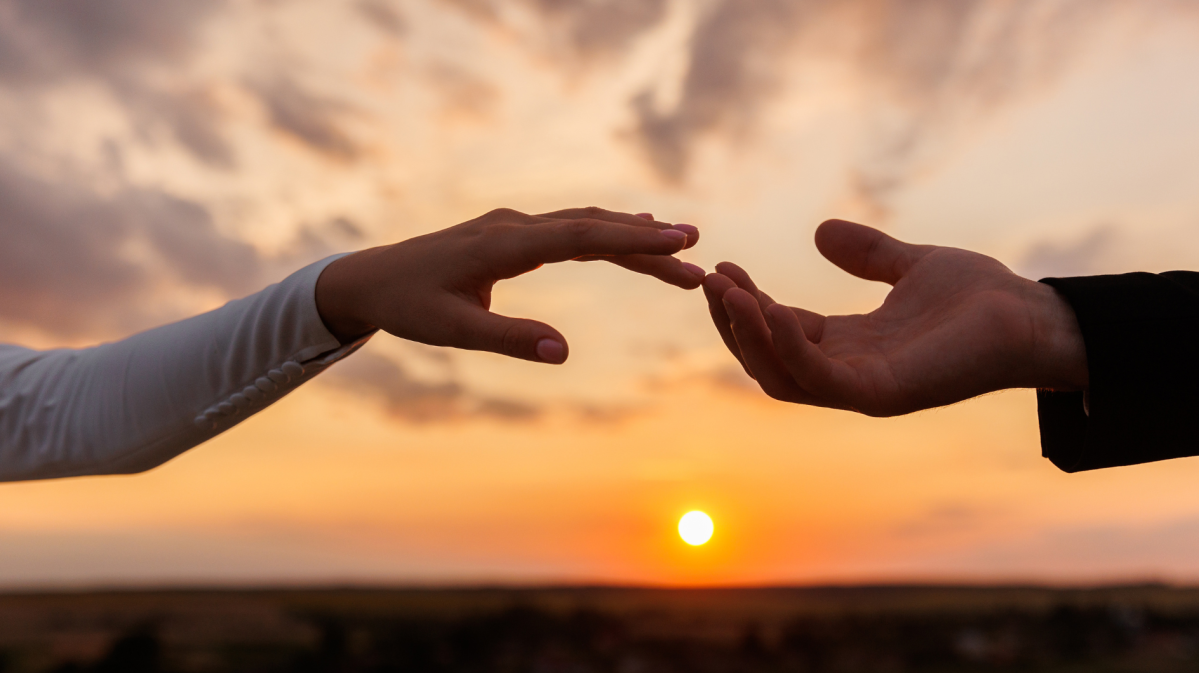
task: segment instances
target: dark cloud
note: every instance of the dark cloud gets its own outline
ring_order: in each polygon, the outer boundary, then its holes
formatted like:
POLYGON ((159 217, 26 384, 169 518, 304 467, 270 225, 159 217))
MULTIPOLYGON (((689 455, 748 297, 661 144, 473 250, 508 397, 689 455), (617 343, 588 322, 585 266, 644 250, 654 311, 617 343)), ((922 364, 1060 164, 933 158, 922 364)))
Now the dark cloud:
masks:
POLYGON ((0 78, 7 82, 41 84, 48 78, 64 78, 84 75, 111 76, 129 68, 149 64, 161 65, 176 62, 189 53, 196 40, 197 29, 223 2, 146 2, 142 0, 106 0, 102 2, 79 2, 75 0, 0 0, 0 78))
MULTIPOLYGON (((546 23, 544 33, 538 36, 538 43, 567 48, 571 53, 584 59, 613 56, 628 47, 638 38, 661 23, 667 15, 668 0, 520 0, 520 5, 532 11, 546 23)), ((500 10, 506 0, 442 0, 442 2, 464 11, 476 19, 490 23, 499 22, 503 14, 500 10)))
POLYGON ((267 81, 252 82, 249 87, 257 96, 265 108, 270 122, 274 128, 313 150, 332 158, 351 161, 359 156, 359 148, 341 129, 338 123, 339 118, 350 111, 349 106, 338 101, 309 92, 288 77, 277 77, 267 81))
POLYGON ((667 0, 525 0, 527 4, 552 23, 557 30, 553 34, 563 35, 569 47, 584 57, 604 56, 617 53, 626 48, 636 39, 659 24, 666 16, 667 0))
POLYGON ((364 350, 337 364, 323 378, 331 384, 379 400, 389 415, 403 421, 417 423, 440 422, 470 418, 485 418, 521 422, 535 420, 542 415, 542 408, 522 401, 475 394, 455 381, 433 382, 418 380, 394 360, 364 350))
POLYGON ((1103 272, 1105 265, 1117 248, 1119 235, 1116 227, 1109 225, 1101 225, 1092 230, 1079 240, 1068 243, 1044 241, 1033 245, 1015 267, 1018 272, 1030 278, 1058 277, 1067 276, 1092 275, 1103 272))
POLYGON ((155 90, 127 80, 114 82, 113 89, 126 106, 134 121, 144 131, 162 130, 198 160, 212 168, 231 169, 237 165, 235 152, 224 136, 221 128, 222 112, 211 96, 201 89, 174 91, 155 90))
POLYGON ((381 31, 393 37, 402 37, 407 29, 407 24, 403 17, 393 5, 383 0, 360 0, 356 5, 357 10, 364 18, 381 31))
POLYGON ((224 2, 145 2, 141 0, 107 0, 103 2, 77 2, 73 0, 0 0, 0 85, 19 90, 41 89, 72 80, 89 80, 102 83, 129 112, 138 127, 165 129, 182 147, 208 166, 226 169, 234 166, 234 152, 222 135, 220 110, 202 90, 157 84, 151 81, 178 82, 177 71, 197 46, 199 30, 223 6, 224 2))
POLYGON ((103 196, 82 187, 39 179, 0 157, 0 271, 0 317, 11 322, 27 324, 64 335, 80 335, 94 330, 127 332, 143 325, 153 312, 147 304, 158 276, 149 270, 158 265, 177 280, 196 286, 213 288, 231 295, 249 292, 258 284, 262 261, 254 248, 218 233, 205 207, 156 190, 128 188, 103 196))

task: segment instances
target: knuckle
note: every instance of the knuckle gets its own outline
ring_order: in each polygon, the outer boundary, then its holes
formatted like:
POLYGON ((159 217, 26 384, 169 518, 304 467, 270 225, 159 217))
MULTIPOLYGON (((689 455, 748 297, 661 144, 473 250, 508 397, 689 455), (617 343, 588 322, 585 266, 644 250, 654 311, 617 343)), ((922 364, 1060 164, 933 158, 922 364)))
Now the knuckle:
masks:
POLYGON ((605 214, 608 212, 606 210, 597 206, 589 206, 582 209, 582 212, 586 214, 589 217, 597 217, 605 214))
POLYGON ((488 212, 485 217, 489 221, 507 221, 523 219, 527 217, 525 214, 510 208, 497 208, 488 212))
POLYGON ((502 352, 512 356, 520 356, 524 354, 524 347, 526 339, 518 324, 514 323, 508 325, 502 333, 499 345, 502 352))
POLYGON ((598 224, 595 220, 586 218, 572 220, 563 224, 564 228, 572 237, 585 238, 593 234, 598 224))

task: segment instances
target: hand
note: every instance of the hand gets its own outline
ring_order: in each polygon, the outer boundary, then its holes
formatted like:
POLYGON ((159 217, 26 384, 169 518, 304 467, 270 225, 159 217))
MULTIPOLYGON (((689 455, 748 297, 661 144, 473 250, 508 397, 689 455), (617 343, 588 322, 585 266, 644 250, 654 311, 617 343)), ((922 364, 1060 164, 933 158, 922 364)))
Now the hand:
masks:
POLYGON ((585 208, 532 216, 503 208, 447 229, 391 245, 365 250, 337 260, 325 268, 317 282, 316 299, 319 313, 331 332, 345 344, 377 328, 404 339, 432 345, 489 351, 527 360, 557 364, 564 362, 568 353, 566 339, 552 327, 536 321, 505 317, 489 312, 494 283, 537 269, 544 264, 577 259, 583 261, 603 259, 689 290, 700 286, 705 271, 670 256, 697 243, 698 231, 693 227, 655 222, 650 214, 635 215, 585 208))
POLYGON ((894 286, 881 306, 867 315, 826 316, 778 304, 758 289, 745 271, 727 261, 703 281, 713 320, 727 346, 767 394, 782 401, 857 411, 872 416, 892 416, 949 404, 1003 388, 1028 387, 1079 390, 1089 385, 1085 349, 1073 310, 1051 287, 1017 276, 995 259, 961 249, 903 243, 873 228, 833 219, 818 227, 815 244, 822 254, 840 268, 862 279, 885 282, 894 286))

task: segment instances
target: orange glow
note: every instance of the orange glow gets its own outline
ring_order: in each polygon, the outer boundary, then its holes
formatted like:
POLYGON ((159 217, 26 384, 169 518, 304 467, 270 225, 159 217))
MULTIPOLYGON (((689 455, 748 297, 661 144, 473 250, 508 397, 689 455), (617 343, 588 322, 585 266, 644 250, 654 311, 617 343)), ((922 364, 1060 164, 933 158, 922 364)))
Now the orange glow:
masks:
MULTIPOLYGON (((811 234, 825 217, 860 218, 906 240, 977 248, 1031 277, 1199 267, 1199 88, 1189 85, 1199 61, 1193 11, 1176 2, 1128 21, 1143 3, 1108 3, 1045 27, 1053 11, 1020 11, 1003 24, 1005 3, 941 4, 910 11, 876 11, 889 4, 850 0, 825 13, 750 10, 719 25, 705 23, 709 6, 734 14, 739 3, 646 3, 669 8, 647 26, 569 24, 588 3, 508 3, 502 12, 463 10, 464 3, 389 3, 405 16, 390 33, 365 19, 358 3, 219 3, 201 31, 151 40, 174 47, 106 84, 116 56, 81 74, 32 72, 9 97, 0 78, 0 181, 17 172, 77 189, 46 209, 56 217, 128 189, 127 203, 194 201, 211 219, 211 235, 226 235, 256 250, 256 288, 326 253, 376 245, 440 229, 503 205, 531 213, 594 204, 699 226, 702 241, 680 257, 710 270, 724 259, 743 265, 775 300, 825 313, 869 311, 888 288, 847 276, 817 255, 811 234), (722 74, 689 77, 692 62, 722 74)), ((368 381, 340 365, 225 435, 146 475, 0 485, 0 584, 219 582, 615 582, 684 585, 915 580, 1198 579, 1199 462, 1191 460, 1075 475, 1063 475, 1040 457, 1034 394, 1016 390, 904 418, 876 419, 771 401, 741 370, 710 323, 704 298, 598 262, 553 265, 496 286, 494 310, 550 323, 570 340, 570 360, 558 367, 424 347, 380 335, 355 357, 389 359, 405 372, 393 381, 368 381), (681 507, 717 512, 720 530, 698 550, 674 537, 681 507)), ((109 252, 144 275, 104 259, 75 265, 115 277, 109 303, 82 292, 75 312, 47 311, 38 293, 4 288, 0 340, 44 348, 109 339, 217 305, 243 286, 189 281, 213 264, 171 265, 153 256, 155 235, 144 215, 111 231, 128 236, 109 252), (60 324, 20 322, 21 315, 53 315, 60 324)), ((29 261, 86 258, 89 243, 59 255, 72 236, 31 219, 29 261)), ((85 63, 84 53, 60 48, 34 64, 85 63)), ((132 60, 143 52, 123 44, 113 53, 132 60)), ((116 205, 80 227, 120 216, 116 205)))

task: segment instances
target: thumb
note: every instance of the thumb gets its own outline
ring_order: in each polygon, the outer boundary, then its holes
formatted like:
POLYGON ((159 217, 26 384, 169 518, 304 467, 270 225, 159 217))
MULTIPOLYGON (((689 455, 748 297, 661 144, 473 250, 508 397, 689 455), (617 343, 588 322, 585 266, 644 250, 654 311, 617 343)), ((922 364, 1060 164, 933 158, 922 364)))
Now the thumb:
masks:
POLYGON ((565 338, 555 329, 539 321, 502 316, 477 306, 466 304, 461 307, 457 315, 451 317, 452 324, 456 324, 457 343, 449 345, 467 349, 493 352, 515 358, 551 364, 562 364, 568 357, 568 348, 565 338))
POLYGON ((928 248, 902 242, 876 229, 844 220, 828 220, 819 226, 815 234, 815 245, 824 257, 848 273, 867 280, 879 281, 894 285, 905 275, 912 265, 922 257, 928 248))

